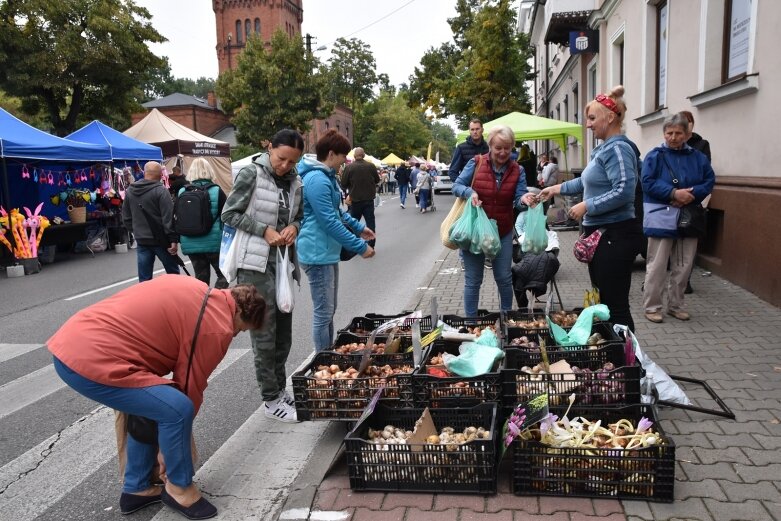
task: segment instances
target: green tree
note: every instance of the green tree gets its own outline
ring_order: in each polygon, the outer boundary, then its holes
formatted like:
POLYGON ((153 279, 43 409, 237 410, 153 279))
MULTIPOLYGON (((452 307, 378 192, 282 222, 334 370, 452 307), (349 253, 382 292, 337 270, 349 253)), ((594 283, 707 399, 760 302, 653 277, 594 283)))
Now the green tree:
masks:
POLYGON ((376 157, 381 158, 393 152, 402 158, 426 148, 431 139, 431 132, 425 122, 425 118, 420 110, 413 109, 408 106, 406 96, 400 94, 396 95, 386 91, 381 93, 377 98, 370 101, 364 106, 355 123, 355 143, 365 148, 368 152, 376 157))
POLYGON ((177 78, 172 75, 167 56, 162 58, 164 63, 161 66, 149 71, 148 77, 142 88, 143 90, 144 102, 160 98, 175 93, 181 93, 196 96, 203 99, 207 98, 209 92, 214 92, 216 88, 216 80, 205 77, 200 77, 194 80, 189 78, 177 78))
POLYGON ((461 126, 465 127, 469 119, 476 116, 488 121, 514 111, 529 111, 530 105, 525 81, 531 77, 528 61, 530 55, 528 37, 516 31, 516 16, 510 0, 459 0, 457 6, 458 16, 448 20, 454 33, 455 45, 445 44, 438 49, 430 49, 421 61, 421 68, 416 68, 410 79, 410 103, 421 104, 429 108, 438 116, 454 115, 461 126))
POLYGON ((256 145, 265 139, 269 139, 280 129, 288 127, 304 132, 309 129, 309 122, 315 118, 324 118, 331 112, 333 105, 324 101, 325 79, 322 75, 314 73, 311 57, 306 53, 301 38, 289 38, 283 31, 279 30, 272 37, 268 51, 260 38, 253 37, 248 40, 245 49, 239 57, 236 69, 222 74, 217 81, 217 93, 221 100, 223 109, 230 115, 238 131, 238 138, 241 143, 256 145))
POLYGON ((45 111, 49 125, 57 135, 65 135, 91 119, 99 119, 109 124, 120 125, 129 123, 129 117, 143 95, 141 88, 146 81, 150 70, 160 66, 162 61, 149 50, 147 43, 166 41, 149 22, 151 17, 148 11, 129 0, 9 0, 0 4, 0 88, 22 100, 22 111, 31 116, 45 111))
POLYGON ((439 154, 439 161, 443 163, 451 163, 452 152, 456 145, 456 138, 454 130, 448 125, 440 122, 434 121, 431 128, 432 142, 432 160, 436 157, 437 151, 439 154))
POLYGON ((353 38, 349 40, 340 37, 333 46, 326 70, 330 87, 329 92, 329 99, 337 103, 343 104, 355 112, 374 96, 373 88, 378 82, 378 77, 376 73, 376 62, 369 45, 359 39, 353 38))

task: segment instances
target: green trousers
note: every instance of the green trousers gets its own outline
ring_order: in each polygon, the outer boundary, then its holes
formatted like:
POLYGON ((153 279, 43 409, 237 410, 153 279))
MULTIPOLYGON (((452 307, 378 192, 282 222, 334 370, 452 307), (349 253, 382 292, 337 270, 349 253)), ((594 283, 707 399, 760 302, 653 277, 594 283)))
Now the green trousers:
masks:
POLYGON ((249 270, 239 269, 237 273, 237 283, 254 285, 265 300, 267 307, 267 313, 264 328, 257 330, 250 330, 250 334, 253 348, 256 377, 264 401, 275 400, 286 385, 286 371, 285 367, 292 344, 292 313, 284 313, 279 310, 276 304, 275 278, 276 274, 276 255, 272 247, 272 254, 268 261, 265 273, 249 270))

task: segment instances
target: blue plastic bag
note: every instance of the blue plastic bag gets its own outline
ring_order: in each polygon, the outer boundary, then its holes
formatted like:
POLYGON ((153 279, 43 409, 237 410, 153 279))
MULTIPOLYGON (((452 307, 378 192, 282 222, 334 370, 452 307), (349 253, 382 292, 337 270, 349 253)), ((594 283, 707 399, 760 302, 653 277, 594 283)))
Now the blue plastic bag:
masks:
POLYGON ((471 342, 466 342, 461 344, 458 356, 445 358, 445 364, 448 370, 456 375, 465 377, 478 376, 492 371, 496 361, 504 357, 504 351, 496 347, 492 347, 471 342))
POLYGON ((525 228, 524 239, 522 245, 522 251, 526 253, 540 254, 544 252, 548 245, 548 236, 546 228, 546 218, 542 204, 537 204, 536 206, 527 210, 525 220, 525 228))

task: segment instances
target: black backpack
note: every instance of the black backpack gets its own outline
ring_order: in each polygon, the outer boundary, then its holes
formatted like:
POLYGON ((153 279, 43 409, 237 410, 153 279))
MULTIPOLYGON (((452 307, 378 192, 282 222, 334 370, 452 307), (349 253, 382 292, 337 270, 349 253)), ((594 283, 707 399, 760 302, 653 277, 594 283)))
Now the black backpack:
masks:
POLYGON ((177 197, 174 207, 174 228, 177 233, 187 236, 201 236, 210 232, 214 222, 211 210, 211 203, 208 190, 217 185, 213 183, 199 185, 189 184, 184 187, 184 191, 177 197))

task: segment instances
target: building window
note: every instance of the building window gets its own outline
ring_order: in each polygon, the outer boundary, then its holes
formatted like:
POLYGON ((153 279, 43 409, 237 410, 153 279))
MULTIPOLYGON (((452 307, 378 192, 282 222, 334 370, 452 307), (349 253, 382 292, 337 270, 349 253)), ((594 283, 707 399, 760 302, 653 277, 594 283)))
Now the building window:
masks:
POLYGON ((667 1, 657 4, 656 11, 657 15, 656 24, 656 60, 655 91, 656 95, 655 102, 655 108, 659 109, 666 106, 667 66, 668 25, 668 15, 669 11, 667 1))
POLYGON ((251 35, 251 30, 252 28, 250 19, 246 19, 245 22, 245 37, 248 41, 251 35))
POLYGON ((325 121, 325 129, 328 130, 330 126, 329 122, 327 121, 325 121))
POLYGON ((566 95, 563 101, 563 121, 569 121, 569 97, 567 96, 566 95))
POLYGON ((345 131, 346 137, 350 138, 349 137, 349 126, 347 125, 345 125, 345 131))
POLYGON ((749 64, 751 26, 752 0, 726 0, 722 80, 724 83, 742 76, 748 72, 749 64))
POLYGON ((260 19, 259 18, 255 18, 254 23, 254 33, 260 35, 261 27, 260 19))
POLYGON ((557 103, 556 108, 556 118, 557 120, 561 120, 561 108, 560 104, 557 103))
POLYGON ((242 24, 241 20, 237 20, 235 26, 236 24, 236 45, 241 44, 242 40, 242 24))
POLYGON ((588 75, 589 79, 589 83, 588 87, 589 91, 589 99, 595 99, 597 94, 597 78, 596 65, 592 66, 594 67, 589 68, 588 75))

